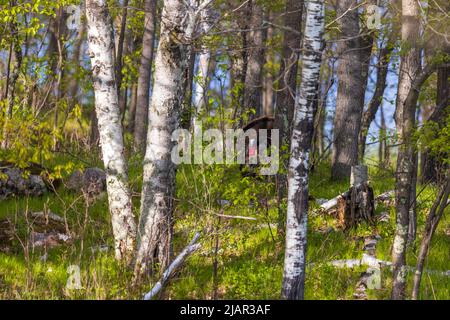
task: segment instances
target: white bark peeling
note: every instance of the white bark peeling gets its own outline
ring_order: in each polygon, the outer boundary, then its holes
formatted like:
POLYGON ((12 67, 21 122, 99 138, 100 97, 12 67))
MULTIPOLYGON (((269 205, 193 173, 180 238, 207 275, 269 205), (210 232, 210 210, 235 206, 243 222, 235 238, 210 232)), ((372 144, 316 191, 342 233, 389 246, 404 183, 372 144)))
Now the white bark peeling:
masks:
POLYGON ((129 260, 133 251, 136 232, 136 228, 132 209, 130 193, 128 185, 127 170, 124 154, 121 120, 118 102, 114 63, 114 42, 109 14, 106 0, 86 0, 86 13, 88 29, 88 40, 93 76, 95 99, 95 107, 98 123, 103 160, 106 173, 107 188, 110 212, 112 217, 112 224, 115 241, 115 248, 116 258, 129 260))
POLYGON ((283 279, 282 298, 287 299, 302 299, 304 294, 304 285, 306 258, 306 247, 308 199, 308 182, 309 152, 311 145, 314 102, 320 71, 321 63, 322 37, 324 29, 324 1, 307 1, 307 12, 303 48, 305 53, 302 59, 302 82, 300 86, 295 112, 291 145, 291 153, 289 165, 287 221, 286 230, 286 242, 283 279))

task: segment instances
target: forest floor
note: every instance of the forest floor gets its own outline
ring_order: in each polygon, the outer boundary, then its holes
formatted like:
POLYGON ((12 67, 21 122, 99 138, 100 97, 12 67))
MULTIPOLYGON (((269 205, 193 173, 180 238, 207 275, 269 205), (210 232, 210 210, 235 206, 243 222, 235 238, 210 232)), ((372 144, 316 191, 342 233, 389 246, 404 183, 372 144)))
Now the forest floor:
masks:
MULTIPOLYGON (((177 193, 174 226, 174 251, 176 255, 188 243, 196 231, 202 231, 201 246, 172 279, 160 299, 278 299, 280 295, 283 265, 283 237, 277 234, 278 214, 273 178, 249 177, 243 178, 237 167, 215 166, 186 166, 179 167, 177 175, 177 193), (252 217, 256 220, 218 218, 218 213, 252 217)), ((146 278, 139 286, 131 287, 132 271, 114 260, 113 244, 106 195, 88 204, 80 194, 66 192, 62 185, 57 191, 38 198, 16 198, 3 201, 0 205, 0 218, 8 218, 18 225, 12 253, 0 253, 0 299, 141 299, 158 278, 146 278), (75 241, 47 250, 29 247, 24 212, 41 211, 45 208, 65 218, 75 241), (67 287, 68 278, 76 276, 79 267, 81 289, 71 289, 67 287)), ((358 266, 351 268, 337 268, 329 263, 336 260, 361 258, 364 252, 364 237, 376 235, 380 237, 376 246, 376 259, 390 261, 395 217, 394 207, 376 207, 377 216, 386 211, 390 219, 375 225, 362 224, 346 232, 336 227, 336 218, 316 212, 316 205, 312 202, 309 223, 306 286, 306 299, 355 299, 359 279, 368 266, 358 266)), ((450 275, 442 274, 450 269, 450 219, 448 213, 441 222, 433 238, 425 269, 434 271, 424 274, 420 295, 421 299, 450 299, 450 275)), ((348 188, 348 182, 330 181, 329 166, 324 164, 316 168, 311 177, 310 194, 315 198, 331 199, 348 188)), ((410 267, 408 289, 410 293, 413 273, 426 215, 435 197, 436 189, 418 186, 418 238, 415 246, 409 247, 407 263, 410 267)), ((370 180, 376 195, 394 188, 393 171, 370 167, 370 180)), ((390 295, 391 272, 388 267, 381 270, 381 287, 366 290, 365 295, 368 299, 388 299, 390 295)), ((141 159, 131 158, 130 163, 130 176, 136 215, 138 211, 141 170, 141 159)), ((57 162, 66 161, 61 157, 57 162)))

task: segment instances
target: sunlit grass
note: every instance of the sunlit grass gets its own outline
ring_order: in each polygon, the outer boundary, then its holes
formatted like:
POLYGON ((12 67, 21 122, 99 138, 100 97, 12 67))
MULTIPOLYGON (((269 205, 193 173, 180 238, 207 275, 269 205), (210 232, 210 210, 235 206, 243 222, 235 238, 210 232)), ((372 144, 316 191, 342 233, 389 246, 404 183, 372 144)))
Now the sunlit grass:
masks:
MULTIPOLYGON (((175 221, 175 254, 185 246, 197 230, 202 232, 202 248, 187 261, 185 266, 176 274, 163 294, 164 299, 211 299, 214 294, 214 261, 218 260, 216 294, 219 299, 278 299, 280 295, 283 266, 283 240, 277 233, 277 212, 272 179, 242 178, 237 167, 207 167, 197 168, 185 166, 179 169, 177 177, 177 189, 175 221), (227 219, 219 220, 216 214, 220 213, 253 217, 257 220, 227 219), (224 198, 232 203, 222 207, 218 202, 224 198), (217 233, 219 242, 217 253, 215 249, 217 233)), ((13 254, 0 253, 0 298, 7 299, 140 299, 145 291, 150 289, 156 278, 146 280, 135 288, 130 285, 132 277, 131 270, 115 261, 107 201, 104 197, 89 206, 79 194, 67 192, 61 188, 57 194, 50 193, 40 198, 26 198, 3 200, 0 206, 0 218, 7 217, 24 226, 24 211, 40 211, 46 208, 66 218, 75 238, 74 243, 49 250, 46 258, 43 249, 25 251, 27 230, 23 227, 18 229, 17 238, 23 242, 15 241, 13 254), (69 275, 66 269, 71 265, 79 265, 82 290, 67 290, 66 285, 69 275), (108 245, 109 251, 99 252, 98 247, 108 245)), ((333 217, 312 213, 309 221, 306 288, 306 299, 352 299, 356 284, 364 267, 352 269, 337 269, 328 264, 333 260, 361 258, 362 252, 361 236, 377 233, 382 237, 377 246, 377 258, 390 261, 394 230, 394 208, 379 208, 376 212, 391 211, 391 222, 375 226, 363 224, 356 228, 345 232, 337 230, 326 233, 320 232, 326 226, 335 226, 333 217)), ((447 234, 450 224, 448 214, 441 223, 434 237, 425 268, 442 272, 450 269, 450 240, 447 234)), ((319 165, 311 177, 310 192, 315 198, 331 198, 348 189, 348 182, 330 181, 328 165, 319 165)), ((422 282, 421 299, 449 299, 450 277, 435 273, 425 273, 422 282)), ((417 246, 408 250, 408 265, 414 267, 426 216, 436 191, 428 185, 419 195, 418 220, 419 224, 417 246)), ((371 168, 369 178, 376 194, 395 188, 393 176, 383 171, 371 168)), ((142 171, 140 157, 135 157, 130 160, 130 177, 136 214, 138 214, 140 180, 142 171)), ((382 290, 368 290, 368 297, 374 299, 389 299, 392 274, 387 267, 382 274, 382 290)), ((412 282, 412 272, 408 274, 409 292, 412 282)))

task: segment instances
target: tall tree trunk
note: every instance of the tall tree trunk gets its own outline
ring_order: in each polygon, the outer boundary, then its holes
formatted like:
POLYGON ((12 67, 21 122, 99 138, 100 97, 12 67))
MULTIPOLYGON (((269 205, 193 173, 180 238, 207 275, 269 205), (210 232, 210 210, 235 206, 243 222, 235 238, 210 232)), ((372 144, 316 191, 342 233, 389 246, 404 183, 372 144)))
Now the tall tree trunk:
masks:
POLYGON ((332 179, 347 179, 350 175, 350 170, 352 166, 358 163, 358 140, 361 124, 361 120, 364 104, 364 98, 367 76, 364 70, 366 67, 363 60, 364 52, 364 42, 360 35, 359 20, 358 10, 354 7, 358 4, 353 0, 343 0, 337 2, 336 16, 341 17, 338 21, 338 25, 341 31, 342 38, 338 43, 338 49, 339 59, 337 72, 338 74, 338 84, 334 124, 334 131, 332 155, 332 179))
MULTIPOLYGON (((125 120, 125 116, 127 111, 127 107, 129 103, 129 94, 131 97, 132 87, 133 85, 127 81, 126 82, 122 81, 122 87, 118 89, 122 92, 121 93, 119 97, 119 108, 121 112, 122 118, 122 124, 125 120)), ((124 47, 123 52, 124 55, 128 55, 134 52, 135 51, 134 42, 132 38, 132 34, 131 32, 127 32, 125 38, 125 43, 124 47)))
MULTIPOLYGON (((209 72, 212 64, 211 61, 211 52, 207 45, 202 44, 200 51, 197 55, 198 55, 198 67, 196 75, 196 80, 197 78, 195 89, 192 94, 193 96, 193 101, 195 109, 195 113, 192 117, 192 123, 193 127, 195 127, 198 117, 201 113, 205 111, 204 109, 207 105, 208 99, 207 94, 210 82, 210 76, 209 72)), ((203 12, 201 25, 200 26, 202 32, 206 33, 210 30, 214 23, 215 17, 213 10, 204 10, 203 12)))
POLYGON ((278 209, 278 230, 280 234, 284 234, 285 220, 285 213, 281 206, 282 200, 285 196, 287 187, 287 180, 286 173, 288 165, 288 161, 287 150, 289 150, 291 134, 291 126, 293 119, 297 81, 299 50, 301 46, 301 28, 303 5, 303 1, 293 0, 287 0, 285 10, 284 23, 285 29, 284 34, 280 75, 279 89, 276 100, 275 121, 275 128, 279 129, 280 145, 281 172, 278 173, 276 177, 278 209))
POLYGON ((96 114, 95 109, 93 109, 90 114, 90 130, 89 141, 90 147, 94 147, 96 149, 99 145, 99 137, 98 122, 96 114))
MULTIPOLYGON (((19 77, 20 71, 22 64, 23 57, 22 56, 22 51, 17 23, 14 17, 10 23, 11 32, 12 38, 10 48, 7 68, 8 72, 6 81, 5 96, 7 99, 7 108, 5 116, 5 120, 3 126, 3 139, 1 142, 1 148, 7 148, 8 144, 8 131, 9 121, 13 115, 13 111, 15 96, 15 89, 16 83, 19 77), (10 73, 11 67, 11 59, 14 53, 14 59, 15 65, 12 74, 10 73)), ((10 2, 12 7, 13 7, 17 4, 15 0, 10 2)))
POLYGON ((144 31, 142 47, 142 53, 137 86, 137 99, 134 130, 134 145, 136 150, 144 151, 146 132, 148 120, 149 94, 154 50, 155 29, 156 13, 156 0, 145 0, 145 14, 144 31))
POLYGON ((304 293, 307 235, 309 162, 309 155, 313 133, 314 105, 318 90, 323 46, 322 40, 324 29, 324 1, 307 1, 306 23, 304 32, 302 68, 302 80, 299 92, 298 104, 295 111, 291 147, 291 155, 289 165, 288 208, 286 230, 286 242, 282 291, 282 299, 304 299, 304 293))
POLYGON ((411 185, 413 177, 414 163, 414 152, 411 140, 412 131, 415 124, 415 115, 417 98, 415 101, 407 101, 409 94, 418 89, 413 87, 413 82, 420 70, 420 52, 416 45, 419 35, 419 12, 418 5, 416 0, 402 0, 402 15, 401 36, 402 42, 408 44, 410 49, 402 56, 401 61, 396 106, 395 117, 396 127, 400 145, 397 158, 396 181, 395 191, 396 193, 396 229, 394 239, 392 254, 393 268, 394 266, 393 277, 392 299, 405 299, 406 278, 407 274, 406 265, 406 246, 408 238, 409 216, 411 201, 411 185))
POLYGON ((364 113, 362 118, 361 129, 359 135, 359 156, 361 162, 364 157, 367 137, 370 126, 374 119, 382 103, 384 91, 386 87, 386 81, 388 69, 389 62, 389 58, 392 51, 393 47, 391 43, 387 42, 384 47, 381 48, 379 53, 377 65, 377 78, 374 93, 370 101, 367 109, 364 113))
MULTIPOLYGON (((273 91, 274 83, 274 78, 273 73, 268 69, 264 77, 263 84, 262 109, 262 116, 273 116, 274 96, 274 89, 273 91)), ((267 29, 265 43, 266 48, 269 48, 273 42, 274 34, 274 30, 272 26, 269 26, 267 29)), ((275 63, 275 56, 271 50, 267 49, 265 56, 265 63, 275 63)), ((270 11, 267 15, 267 18, 270 22, 272 19, 272 14, 270 11)))
MULTIPOLYGON (((445 122, 448 112, 446 108, 450 103, 450 66, 443 66, 437 69, 437 82, 436 107, 430 118, 426 119, 435 122, 441 129, 445 124, 445 122)), ((420 179, 422 183, 432 182, 433 184, 439 183, 439 176, 445 167, 435 156, 431 155, 428 150, 424 150, 422 154, 421 176, 420 179)))
POLYGON ((383 105, 381 104, 379 108, 380 112, 380 126, 379 139, 379 166, 382 168, 387 168, 390 166, 389 161, 389 149, 387 143, 387 129, 386 122, 384 114, 383 105))
MULTIPOLYGON (((71 65, 72 71, 67 88, 68 97, 70 97, 69 105, 67 111, 66 118, 73 108, 77 102, 77 95, 79 87, 79 80, 77 76, 76 76, 78 69, 80 66, 81 50, 84 38, 85 40, 86 24, 85 19, 81 19, 80 24, 76 30, 77 34, 73 46, 72 56, 71 61, 71 65)), ((84 13, 84 1, 81 1, 81 12, 84 13)))
POLYGON ((210 51, 207 47, 203 47, 198 55, 198 68, 196 76, 197 81, 193 95, 193 101, 195 108, 195 113, 192 118, 192 124, 194 128, 198 120, 198 117, 202 112, 206 104, 208 85, 209 87, 208 71, 210 60, 210 51))
POLYGON ((433 205, 428 215, 426 220, 425 227, 417 261, 416 270, 414 276, 413 288, 412 293, 412 299, 417 300, 419 296, 420 284, 425 261, 426 257, 427 257, 431 240, 448 204, 448 200, 450 191, 450 177, 447 176, 446 182, 441 189, 438 196, 433 205))
POLYGON ((63 81, 62 80, 66 71, 64 66, 66 58, 66 54, 65 45, 64 45, 67 32, 66 23, 67 19, 67 15, 63 8, 59 8, 57 15, 56 22, 56 28, 55 32, 57 49, 57 57, 56 81, 54 85, 55 95, 54 100, 54 126, 53 149, 56 151, 58 147, 57 144, 57 133, 59 129, 59 104, 65 93, 63 81))
MULTIPOLYGON (((334 82, 333 75, 333 63, 330 63, 327 67, 328 70, 322 71, 321 76, 320 84, 318 92, 317 106, 317 110, 315 115, 314 122, 313 140, 311 153, 312 157, 312 171, 314 165, 320 160, 323 154, 325 149, 324 144, 326 112, 327 100, 329 91, 332 86, 334 82), (324 78, 322 81, 322 76, 324 78)), ((324 56, 326 53, 326 46, 324 49, 324 56)))
POLYGON ((250 113, 248 118, 252 119, 261 114, 262 110, 262 81, 264 61, 264 33, 262 29, 263 23, 263 7, 254 0, 250 1, 251 8, 250 25, 250 31, 248 35, 248 41, 247 45, 248 55, 248 63, 245 78, 244 110, 244 112, 249 112, 252 108, 256 114, 250 113))
POLYGON ((121 112, 122 118, 125 111, 126 105, 126 98, 127 90, 126 86, 122 91, 122 80, 123 56, 127 54, 127 37, 129 37, 129 31, 127 32, 127 27, 128 6, 129 0, 124 0, 123 3, 122 13, 120 27, 119 36, 117 42, 117 48, 115 62, 116 60, 116 81, 119 105, 119 108, 121 112))
POLYGON ((244 113, 244 108, 245 84, 248 61, 248 40, 249 36, 247 32, 249 25, 248 18, 251 14, 251 7, 248 1, 243 5, 242 11, 237 14, 236 18, 231 21, 231 27, 239 31, 235 40, 233 37, 230 41, 229 46, 236 48, 235 50, 231 51, 230 57, 231 63, 231 80, 232 104, 234 108, 232 120, 237 120, 234 125, 234 127, 242 128, 243 124, 242 116, 244 113))
POLYGON ((131 87, 131 94, 129 110, 128 114, 127 129, 128 132, 133 132, 134 130, 135 116, 136 112, 137 98, 137 85, 135 82, 131 87))
POLYGON ((281 146, 288 144, 290 139, 290 125, 293 119, 295 100, 298 65, 299 49, 301 45, 301 26, 303 6, 303 1, 293 0, 287 0, 285 12, 284 23, 285 28, 283 42, 279 89, 277 96, 276 107, 276 113, 275 126, 280 130, 279 134, 281 139, 281 146))
POLYGON ((189 129, 191 122, 192 114, 192 103, 194 83, 195 63, 197 54, 192 46, 188 48, 187 58, 188 62, 184 71, 183 72, 182 90, 183 94, 183 101, 181 109, 181 122, 180 124, 182 128, 189 129))
POLYGON ((149 114, 149 127, 147 137, 147 144, 144 162, 143 182, 139 228, 139 243, 135 269, 135 279, 148 270, 149 265, 158 261, 162 270, 167 266, 171 255, 173 199, 175 184, 175 165, 171 159, 171 151, 173 143, 171 137, 173 131, 179 127, 181 106, 183 101, 183 74, 187 67, 190 42, 194 36, 197 14, 192 13, 193 9, 186 7, 187 3, 181 0, 165 0, 161 22, 161 32, 155 62, 155 80, 149 114))
POLYGON ((114 43, 111 20, 108 9, 106 0, 86 0, 86 13, 88 29, 88 40, 93 76, 93 82, 95 97, 95 108, 97 117, 103 161, 106 172, 106 181, 109 205, 115 242, 115 258, 130 262, 134 249, 136 229, 132 208, 131 196, 128 184, 127 169, 124 153, 124 148, 120 113, 119 109, 114 64, 114 43))

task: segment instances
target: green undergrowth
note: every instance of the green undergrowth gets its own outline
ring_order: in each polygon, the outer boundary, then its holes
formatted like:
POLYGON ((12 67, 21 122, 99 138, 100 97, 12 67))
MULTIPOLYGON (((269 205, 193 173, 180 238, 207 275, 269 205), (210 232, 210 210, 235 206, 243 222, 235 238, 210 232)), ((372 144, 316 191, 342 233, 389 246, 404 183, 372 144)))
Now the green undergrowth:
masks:
MULTIPOLYGON (((243 177, 238 166, 200 166, 182 165, 177 174, 176 210, 174 215, 175 255, 188 243, 196 231, 202 232, 201 247, 174 276, 161 297, 167 299, 276 299, 280 297, 283 263, 283 237, 278 231, 279 219, 273 177, 243 177), (222 215, 241 217, 230 218, 222 215)), ((88 203, 81 194, 71 193, 60 187, 57 191, 38 198, 21 198, 2 201, 0 205, 0 219, 8 218, 17 226, 12 253, 0 253, 0 299, 140 299, 145 291, 150 289, 157 277, 144 279, 139 286, 131 287, 132 271, 114 260, 112 236, 106 196, 102 197, 93 203, 88 203), (40 211, 48 209, 66 219, 71 233, 75 239, 72 243, 48 250, 30 248, 27 241, 30 230, 23 212, 40 211), (73 266, 79 266, 81 289, 67 289, 67 282, 71 275, 73 266)), ((333 217, 317 213, 315 204, 311 202, 308 237, 306 292, 306 299, 353 299, 356 285, 364 267, 338 269, 328 264, 334 260, 362 258, 363 250, 363 236, 378 234, 381 238, 377 245, 377 258, 390 261, 395 215, 394 208, 377 207, 376 213, 390 212, 390 222, 373 225, 362 224, 355 229, 343 231, 338 228, 333 217)), ((421 290, 421 299, 449 299, 450 277, 439 273, 450 269, 450 220, 447 213, 435 234, 425 268, 432 271, 424 274, 421 290)), ((348 189, 348 181, 330 181, 329 166, 323 163, 315 168, 310 180, 310 194, 316 199, 329 199, 348 189)), ((419 187, 418 218, 418 241, 408 251, 408 265, 414 268, 426 216, 437 191, 429 186, 419 187)), ((394 188, 393 172, 370 167, 370 180, 376 195, 394 188)), ((135 212, 138 216, 142 159, 132 156, 129 167, 135 212)), ((369 299, 389 299, 392 274, 388 268, 382 271, 382 289, 367 291, 369 299)), ((408 293, 411 289, 413 271, 408 274, 408 293)))

